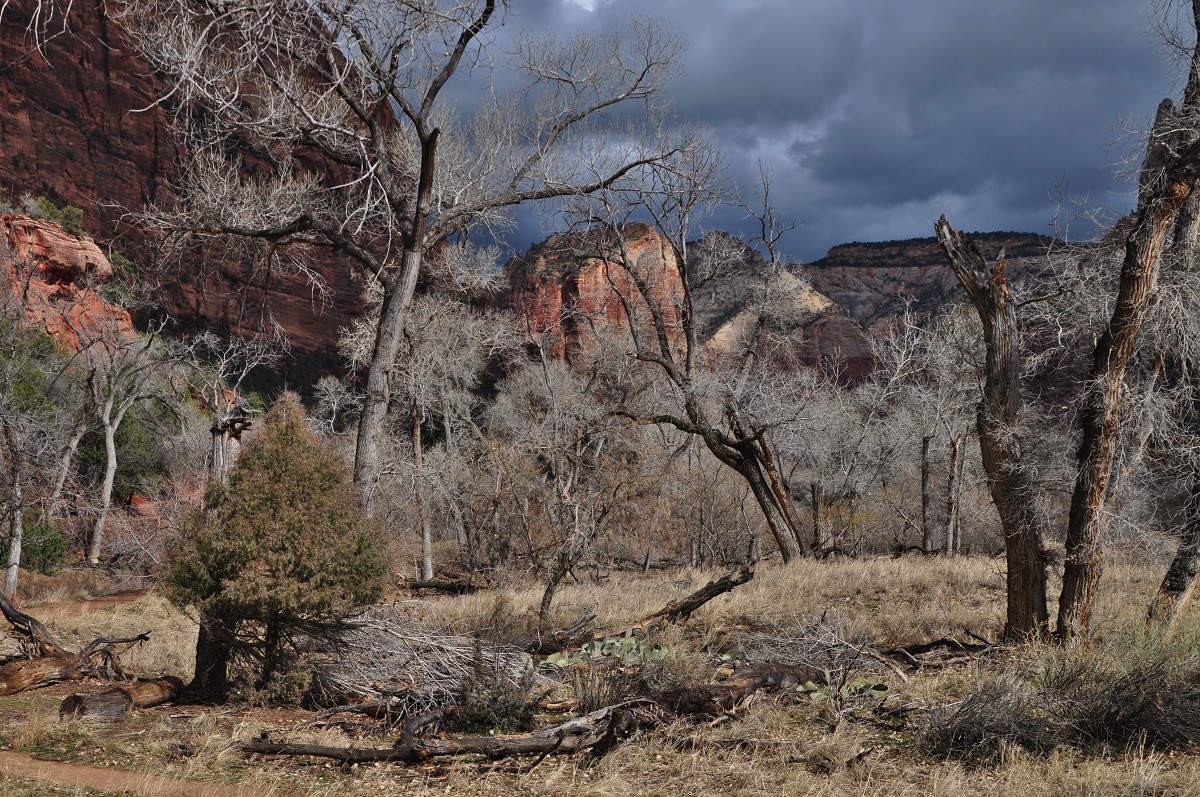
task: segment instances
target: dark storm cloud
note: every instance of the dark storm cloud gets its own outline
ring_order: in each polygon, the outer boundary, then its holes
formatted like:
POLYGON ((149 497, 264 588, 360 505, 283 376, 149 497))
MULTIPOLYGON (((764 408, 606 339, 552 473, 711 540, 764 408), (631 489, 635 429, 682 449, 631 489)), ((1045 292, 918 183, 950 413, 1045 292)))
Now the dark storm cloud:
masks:
MULTIPOLYGON (((813 260, 836 242, 930 236, 933 222, 943 211, 958 226, 974 229, 1016 229, 1048 233, 1060 190, 1118 215, 1131 206, 1129 185, 1118 178, 1116 166, 1126 152, 1118 145, 1123 119, 1143 125, 1162 97, 1176 93, 1173 67, 1149 35, 1147 5, 1137 0, 1007 0, 995 3, 954 0, 597 0, 513 0, 497 42, 519 28, 566 35, 577 29, 605 31, 623 28, 634 15, 657 17, 688 41, 684 74, 672 86, 678 116, 712 125, 725 150, 733 180, 751 190, 760 159, 773 173, 772 196, 781 215, 801 225, 787 241, 793 256, 813 260)), ((710 226, 736 227, 741 217, 729 210, 710 221, 710 226)))

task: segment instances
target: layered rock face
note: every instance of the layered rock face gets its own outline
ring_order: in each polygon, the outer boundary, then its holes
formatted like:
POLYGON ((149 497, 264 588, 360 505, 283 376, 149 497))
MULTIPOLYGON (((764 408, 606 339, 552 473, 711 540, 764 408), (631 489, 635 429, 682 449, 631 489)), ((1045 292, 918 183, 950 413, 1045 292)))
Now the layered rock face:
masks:
MULTIPOLYGON (((14 199, 26 193, 83 208, 90 235, 145 265, 153 260, 145 238, 128 220, 152 202, 169 203, 172 183, 177 183, 179 151, 166 114, 153 103, 159 95, 149 66, 135 51, 106 12, 106 0, 74 0, 67 33, 52 38, 38 51, 26 29, 33 0, 16 0, 5 7, 0 26, 0 190, 14 199)), ((353 283, 348 269, 328 259, 315 262, 315 271, 330 289, 324 298, 300 270, 256 271, 239 259, 220 252, 198 252, 187 266, 158 277, 166 308, 189 325, 252 333, 273 320, 284 327, 295 349, 311 353, 332 347, 339 329, 358 313, 361 289, 353 283)))
MULTIPOLYGON (((874 332, 882 331, 888 323, 902 315, 906 302, 911 302, 913 311, 919 314, 929 313, 964 296, 935 237, 882 243, 850 243, 831 248, 826 256, 804 268, 815 289, 843 307, 855 321, 874 332)), ((992 233, 972 233, 970 237, 978 243, 984 256, 991 261, 1003 248, 1009 264, 1008 274, 1014 279, 1033 273, 1044 264, 1047 250, 1053 241, 1048 237, 1027 233, 996 232, 992 233)))
MULTIPOLYGON (((784 343, 788 357, 810 365, 838 360, 849 377, 860 377, 871 369, 870 351, 862 328, 826 297, 814 291, 805 279, 789 273, 769 274, 764 262, 750 249, 732 245, 730 236, 715 234, 694 244, 694 276, 693 304, 697 336, 709 356, 737 355, 744 349, 760 318, 765 316, 767 337, 784 343)), ((627 315, 619 294, 631 297, 635 325, 652 341, 653 331, 646 310, 625 269, 598 256, 597 247, 570 235, 556 235, 505 265, 509 289, 501 302, 520 315, 550 355, 572 359, 589 353, 599 346, 632 347, 628 334, 627 315)), ((682 288, 670 248, 657 232, 644 225, 631 225, 623 230, 624 251, 663 309, 669 336, 681 335, 679 323, 682 288)))
POLYGON ((113 276, 113 267, 93 241, 71 237, 62 228, 47 221, 9 214, 0 214, 0 279, 5 283, 0 295, 21 305, 27 323, 31 328, 44 330, 69 349, 78 349, 82 341, 123 338, 133 333, 133 324, 128 312, 104 299, 97 288, 113 276))

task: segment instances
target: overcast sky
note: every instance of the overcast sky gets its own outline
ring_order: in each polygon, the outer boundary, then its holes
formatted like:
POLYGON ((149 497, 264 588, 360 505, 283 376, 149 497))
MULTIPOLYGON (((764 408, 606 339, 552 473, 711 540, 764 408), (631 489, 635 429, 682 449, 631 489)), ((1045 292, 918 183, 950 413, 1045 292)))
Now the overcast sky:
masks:
MULTIPOLYGON (((778 214, 799 225, 785 245, 791 257, 811 262, 836 243, 931 236, 934 220, 944 212, 953 225, 970 230, 1016 230, 1051 234, 1059 193, 1112 217, 1132 207, 1130 182, 1119 175, 1119 162, 1131 151, 1121 132, 1126 126, 1145 127, 1160 99, 1179 93, 1178 67, 1150 31, 1150 13, 1145 0, 633 0, 512 0, 504 25, 565 34, 583 28, 603 30, 624 27, 632 16, 650 15, 666 23, 686 40, 685 73, 671 86, 679 116, 711 125, 723 147, 733 180, 750 189, 761 158, 773 175, 772 195, 778 214)), ((712 227, 735 228, 740 216, 732 211, 708 222, 712 227)), ((1069 230, 1072 238, 1091 238, 1093 229, 1079 222, 1069 230)))

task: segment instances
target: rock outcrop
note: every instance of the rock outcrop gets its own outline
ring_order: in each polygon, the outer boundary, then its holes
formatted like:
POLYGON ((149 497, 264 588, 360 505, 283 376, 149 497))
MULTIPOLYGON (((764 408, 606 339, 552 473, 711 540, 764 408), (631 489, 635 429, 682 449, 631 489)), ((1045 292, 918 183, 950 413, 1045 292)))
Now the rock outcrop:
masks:
MULTIPOLYGON (((892 242, 843 244, 830 249, 824 258, 807 265, 803 270, 816 290, 833 300, 863 327, 878 332, 903 314, 906 303, 910 303, 915 314, 926 314, 964 296, 935 238, 923 238, 892 242)), ((1045 255, 1053 240, 1047 237, 1029 233, 997 232, 970 234, 990 261, 1003 249, 1009 262, 1009 275, 1019 277, 1036 271, 1045 261, 1045 255)))
POLYGON ((71 237, 59 226, 43 220, 10 214, 0 214, 0 278, 6 282, 0 296, 22 308, 27 326, 46 331, 66 348, 77 349, 82 341, 123 338, 133 332, 133 324, 128 312, 105 299, 99 291, 101 285, 113 277, 113 268, 101 250, 91 240, 71 237))
MULTIPOLYGON (((826 297, 814 291, 805 278, 786 272, 772 274, 758 254, 724 234, 715 233, 693 244, 694 275, 703 270, 705 277, 694 279, 693 302, 697 336, 709 356, 737 354, 763 318, 767 338, 787 349, 787 357, 808 364, 837 362, 848 378, 859 378, 871 369, 871 355, 863 329, 826 297)), ((648 335, 653 335, 644 305, 622 267, 606 264, 598 246, 576 235, 556 235, 505 265, 508 290, 501 303, 518 313, 549 354, 571 360, 593 351, 598 346, 633 346, 626 335, 627 315, 618 293, 630 297, 636 324, 648 335)), ((647 225, 631 225, 624 230, 624 256, 631 259, 663 309, 670 335, 679 335, 679 308, 682 289, 669 245, 647 225)))

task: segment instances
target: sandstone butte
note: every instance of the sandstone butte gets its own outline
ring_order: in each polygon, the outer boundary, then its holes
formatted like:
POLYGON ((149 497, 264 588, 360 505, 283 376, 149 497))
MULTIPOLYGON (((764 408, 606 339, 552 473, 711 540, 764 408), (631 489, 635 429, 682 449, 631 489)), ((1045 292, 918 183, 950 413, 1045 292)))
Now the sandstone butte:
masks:
MULTIPOLYGON (((632 348, 628 337, 621 337, 628 320, 620 295, 629 296, 635 324, 652 342, 653 332, 644 301, 635 292, 625 269, 599 255, 596 244, 589 244, 578 235, 555 235, 504 266, 508 289, 502 303, 527 321, 528 329, 550 355, 569 360, 588 355, 605 342, 620 338, 623 350, 632 348)), ((858 379, 870 372, 873 362, 866 336, 861 326, 795 274, 787 272, 777 275, 770 322, 774 330, 786 334, 794 356, 807 365, 839 363, 845 378, 858 379)), ((722 277, 693 292, 698 338, 709 356, 717 357, 735 352, 759 317, 755 287, 762 284, 761 265, 748 254, 746 259, 732 264, 722 277)), ((637 223, 624 229, 624 255, 637 264, 657 302, 663 307, 669 334, 679 335, 678 303, 683 291, 670 248, 654 229, 637 223)))
POLYGON ((6 282, 3 294, 11 300, 21 301, 26 324, 33 329, 44 330, 65 348, 75 351, 91 340, 117 340, 134 334, 132 319, 127 311, 105 300, 96 288, 113 276, 113 269, 108 259, 95 243, 88 239, 74 238, 57 225, 43 220, 12 214, 0 214, 0 278, 6 282))

